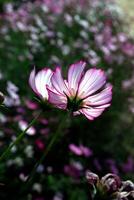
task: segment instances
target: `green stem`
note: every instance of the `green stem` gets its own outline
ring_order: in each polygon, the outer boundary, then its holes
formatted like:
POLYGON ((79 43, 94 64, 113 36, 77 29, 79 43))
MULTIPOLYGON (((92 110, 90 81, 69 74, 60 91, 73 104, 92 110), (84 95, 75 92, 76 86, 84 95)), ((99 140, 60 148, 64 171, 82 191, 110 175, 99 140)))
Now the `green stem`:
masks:
POLYGON ((41 163, 42 163, 49 152, 51 148, 61 133, 61 131, 63 127, 65 121, 66 115, 65 116, 61 121, 59 126, 56 132, 50 141, 50 142, 47 147, 45 152, 41 157, 37 163, 35 165, 32 171, 27 179, 26 184, 26 186, 29 185, 36 172, 36 170, 41 163))
POLYGON ((10 152, 14 145, 17 145, 21 140, 24 136, 28 129, 35 123, 39 116, 40 116, 41 112, 31 121, 31 122, 23 132, 21 132, 15 141, 8 146, 10 147, 7 147, 7 148, 0 157, 0 162, 9 155, 10 152))

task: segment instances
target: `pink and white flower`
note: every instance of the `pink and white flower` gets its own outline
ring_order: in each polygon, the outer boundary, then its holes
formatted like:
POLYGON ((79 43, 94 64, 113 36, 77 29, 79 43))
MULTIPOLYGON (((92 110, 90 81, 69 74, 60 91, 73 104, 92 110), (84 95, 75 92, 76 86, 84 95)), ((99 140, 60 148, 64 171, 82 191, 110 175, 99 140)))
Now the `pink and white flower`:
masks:
POLYGON ((51 86, 49 85, 47 86, 48 94, 48 101, 56 107, 60 109, 66 109, 71 111, 74 115, 81 114, 85 115, 89 120, 92 120, 97 117, 100 116, 105 109, 110 106, 110 102, 112 98, 112 85, 108 83, 107 85, 106 80, 106 76, 103 70, 98 69, 94 68, 89 69, 86 73, 84 73, 84 69, 86 65, 86 63, 82 61, 79 62, 74 64, 73 64, 69 67, 68 74, 68 79, 64 80, 61 73, 61 68, 59 67, 58 66, 52 75, 51 80, 51 86))
POLYGON ((34 92, 39 96, 45 100, 49 99, 48 98, 48 92, 46 88, 46 85, 51 86, 51 77, 53 73, 51 69, 47 68, 45 68, 41 70, 36 74, 35 70, 34 68, 30 74, 29 81, 29 83, 34 92))

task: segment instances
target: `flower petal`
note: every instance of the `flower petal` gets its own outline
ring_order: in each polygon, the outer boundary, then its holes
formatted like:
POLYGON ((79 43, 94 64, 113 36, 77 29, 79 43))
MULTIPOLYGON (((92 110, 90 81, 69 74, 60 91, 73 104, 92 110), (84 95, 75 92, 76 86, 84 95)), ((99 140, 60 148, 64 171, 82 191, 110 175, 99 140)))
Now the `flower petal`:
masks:
POLYGON ((103 107, 108 107, 109 104, 110 106, 109 102, 111 101, 112 97, 112 86, 111 84, 107 84, 105 89, 103 90, 99 93, 95 95, 90 96, 83 101, 84 103, 84 105, 93 106, 102 106, 103 104, 103 107))
POLYGON ((48 93, 48 97, 49 95, 48 100, 48 101, 56 107, 62 109, 66 109, 67 105, 67 100, 66 96, 58 93, 51 90, 51 88, 47 87, 48 93))
POLYGON ((36 74, 35 68, 31 71, 29 79, 29 83, 34 92, 37 93, 36 87, 35 84, 35 72, 36 74))
POLYGON ((76 144, 70 144, 69 147, 70 151, 76 155, 81 156, 82 154, 81 148, 80 147, 75 145, 76 144))
POLYGON ((80 113, 86 116, 89 120, 93 120, 94 118, 89 114, 91 113, 87 112, 87 109, 82 109, 81 108, 80 113))
POLYGON ((105 72, 99 69, 91 69, 87 71, 84 76, 80 83, 79 88, 78 96, 82 98, 86 98, 88 96, 92 94, 101 88, 106 82, 106 77, 104 73, 105 72))
POLYGON ((44 69, 38 72, 35 78, 35 84, 37 92, 43 97, 43 98, 48 99, 48 93, 46 87, 46 85, 49 85, 50 87, 51 83, 51 77, 53 73, 51 69, 45 68, 44 69))
POLYGON ((101 115, 104 110, 104 108, 84 108, 79 111, 86 116, 89 120, 92 120, 97 117, 101 115))
POLYGON ((51 80, 52 82, 52 84, 56 91, 60 94, 64 94, 69 95, 69 92, 67 86, 64 81, 62 77, 61 70, 59 67, 57 67, 53 75, 51 80))
POLYGON ((73 116, 76 116, 82 114, 78 111, 80 110, 73 112, 73 116))
POLYGON ((73 64, 69 67, 68 76, 68 83, 70 91, 73 91, 71 92, 73 96, 74 95, 75 95, 78 90, 79 84, 82 77, 83 71, 85 67, 86 63, 82 61, 79 62, 75 64, 73 64))

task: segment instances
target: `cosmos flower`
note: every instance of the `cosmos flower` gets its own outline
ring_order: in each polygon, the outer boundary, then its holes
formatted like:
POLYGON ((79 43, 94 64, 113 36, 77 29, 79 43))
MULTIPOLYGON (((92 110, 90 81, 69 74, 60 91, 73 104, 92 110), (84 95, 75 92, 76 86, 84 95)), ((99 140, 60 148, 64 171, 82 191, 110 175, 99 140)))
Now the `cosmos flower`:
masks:
POLYGON ((36 74, 35 70, 34 68, 30 74, 29 81, 29 83, 34 92, 39 96, 45 100, 49 99, 48 98, 48 93, 46 87, 46 85, 50 86, 51 85, 51 81, 50 80, 53 73, 51 69, 45 68, 41 70, 36 74))
POLYGON ((110 106, 110 102, 112 98, 112 88, 111 84, 106 84, 106 76, 103 70, 98 69, 94 68, 89 69, 86 73, 84 73, 84 69, 86 65, 86 63, 82 61, 79 62, 74 64, 73 64, 69 67, 68 74, 68 79, 64 80, 62 76, 60 67, 57 67, 52 76, 51 79, 52 86, 47 86, 48 94, 49 96, 48 101, 56 107, 60 109, 66 109, 71 111, 74 115, 81 114, 85 115, 89 120, 92 120, 100 115, 105 109, 106 108, 110 106))

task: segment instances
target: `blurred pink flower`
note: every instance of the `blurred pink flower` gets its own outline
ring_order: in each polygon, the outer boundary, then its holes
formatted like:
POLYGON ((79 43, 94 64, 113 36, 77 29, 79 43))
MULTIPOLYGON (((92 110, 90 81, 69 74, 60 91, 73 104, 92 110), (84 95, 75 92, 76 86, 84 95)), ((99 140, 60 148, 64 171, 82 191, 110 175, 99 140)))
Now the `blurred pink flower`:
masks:
POLYGON ((109 166, 110 172, 116 174, 116 175, 119 174, 118 168, 117 168, 115 160, 109 158, 109 159, 106 160, 107 165, 109 166))
MULTIPOLYGON (((21 119, 18 123, 20 129, 23 131, 28 127, 28 123, 26 121, 22 120, 21 119)), ((31 136, 36 134, 36 131, 34 127, 33 126, 29 128, 26 133, 28 134, 26 135, 31 135, 31 136)))
POLYGON ((54 197, 53 200, 63 200, 63 196, 62 193, 58 192, 57 192, 54 197))
POLYGON ((83 156, 82 155, 86 157, 88 157, 92 155, 93 154, 91 149, 89 149, 89 148, 82 145, 77 146, 74 144, 70 144, 69 147, 70 151, 75 154, 79 156, 83 156))
POLYGON ((27 107, 28 108, 32 110, 36 110, 38 108, 38 104, 29 100, 26 100, 25 103, 27 107))
POLYGON ((44 0, 41 2, 45 2, 44 3, 49 9, 50 10, 56 14, 60 14, 62 11, 64 7, 64 1, 62 0, 57 0, 59 1, 55 0, 50 0, 52 1, 48 0, 44 0))
POLYGON ((134 55, 134 45, 133 44, 129 42, 124 42, 126 43, 123 43, 121 48, 124 53, 128 56, 133 57, 134 55))
POLYGON ((130 173, 134 172, 134 158, 130 156, 129 156, 126 162, 127 163, 122 164, 122 167, 121 165, 123 172, 130 173))
POLYGON ((100 115, 105 109, 106 108, 110 106, 110 102, 112 98, 112 88, 111 84, 106 84, 106 77, 104 71, 99 69, 94 68, 90 69, 84 74, 84 70, 86 63, 82 61, 79 62, 74 64, 73 64, 69 67, 68 74, 68 80, 63 80, 61 72, 61 68, 57 67, 51 78, 52 87, 51 85, 47 86, 49 98, 48 99, 51 104, 60 109, 67 109, 71 111, 74 115, 82 114, 86 116, 89 120, 92 120, 100 115))
POLYGON ((48 125, 48 120, 46 118, 42 118, 39 120, 40 122, 41 123, 44 125, 48 125))
POLYGON ((71 164, 67 165, 64 166, 64 173, 70 176, 75 178, 79 178, 81 176, 83 169, 83 167, 81 163, 79 162, 72 162, 71 164))
POLYGON ((42 128, 41 130, 40 128, 40 133, 45 136, 49 136, 48 135, 50 131, 50 129, 48 128, 42 128))
POLYGON ((37 139, 35 142, 35 143, 38 148, 38 149, 43 150, 44 150, 45 146, 43 142, 41 141, 43 140, 37 139))
POLYGON ((48 99, 48 93, 46 87, 46 85, 50 85, 49 86, 51 85, 51 81, 50 80, 53 73, 51 69, 45 68, 41 70, 36 74, 35 70, 34 68, 30 74, 29 81, 29 83, 34 92, 39 96, 45 100, 48 99))
POLYGON ((126 34, 122 32, 118 33, 117 37, 119 41, 119 42, 123 43, 127 41, 128 39, 126 34))

